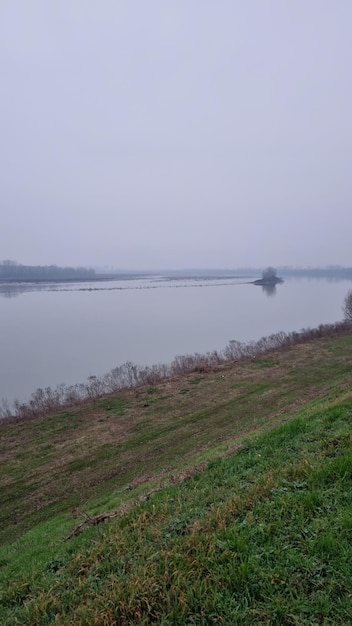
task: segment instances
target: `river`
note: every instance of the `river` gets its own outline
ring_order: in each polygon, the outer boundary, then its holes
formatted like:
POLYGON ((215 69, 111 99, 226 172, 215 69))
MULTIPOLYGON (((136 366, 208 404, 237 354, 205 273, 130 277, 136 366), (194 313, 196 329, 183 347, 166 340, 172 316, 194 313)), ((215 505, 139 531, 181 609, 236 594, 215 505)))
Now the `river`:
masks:
POLYGON ((350 280, 330 281, 322 279, 288 279, 282 284, 277 285, 275 294, 268 295, 262 287, 244 283, 244 279, 226 278, 181 279, 152 276, 136 279, 85 283, 0 287, 0 317, 1 339, 0 376, 0 400, 5 397, 10 403, 16 398, 24 402, 37 387, 54 387, 60 383, 71 384, 83 382, 91 375, 99 376, 128 360, 143 365, 170 361, 177 355, 223 349, 232 339, 247 342, 280 331, 291 331, 341 320, 343 299, 352 285, 350 280))

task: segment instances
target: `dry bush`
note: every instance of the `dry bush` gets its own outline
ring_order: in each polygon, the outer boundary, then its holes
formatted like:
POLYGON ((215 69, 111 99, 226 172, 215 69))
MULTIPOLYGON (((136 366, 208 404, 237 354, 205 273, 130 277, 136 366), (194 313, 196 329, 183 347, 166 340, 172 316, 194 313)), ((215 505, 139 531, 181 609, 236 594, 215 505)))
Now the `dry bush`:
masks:
POLYGON ((352 321, 352 290, 349 290, 346 295, 344 300, 343 307, 343 312, 346 320, 351 321, 352 321))
POLYGON ((62 410, 77 405, 86 400, 95 399, 124 390, 146 385, 154 385, 169 378, 181 376, 194 372, 205 372, 223 363, 249 359, 257 355, 279 350, 294 345, 329 336, 336 336, 351 328, 351 319, 333 324, 323 324, 313 329, 308 328, 301 331, 288 333, 280 332, 261 339, 255 342, 243 343, 233 340, 221 351, 215 351, 204 354, 182 355, 178 356, 169 364, 158 364, 150 366, 140 366, 131 362, 127 362, 113 369, 102 377, 91 376, 86 383, 68 386, 62 384, 53 389, 49 387, 42 389, 37 389, 31 396, 28 402, 15 401, 12 410, 6 400, 2 400, 0 407, 0 417, 4 422, 10 419, 28 419, 62 410))

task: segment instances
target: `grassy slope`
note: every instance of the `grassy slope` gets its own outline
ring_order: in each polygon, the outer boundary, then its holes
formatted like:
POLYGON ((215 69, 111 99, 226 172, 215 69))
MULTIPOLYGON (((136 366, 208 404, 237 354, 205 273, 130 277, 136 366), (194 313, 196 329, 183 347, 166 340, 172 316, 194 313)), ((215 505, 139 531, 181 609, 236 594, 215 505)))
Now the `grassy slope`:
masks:
POLYGON ((0 432, 2 439, 1 505, 3 547, 0 553, 0 582, 4 588, 0 618, 3 624, 51 624, 70 624, 196 623, 347 624, 350 611, 352 493, 348 484, 352 476, 351 436, 350 431, 352 399, 348 389, 351 383, 352 337, 348 335, 334 339, 324 339, 204 374, 167 382, 155 388, 125 393, 57 416, 3 427, 0 432), (230 451, 248 438, 252 439, 236 454, 218 461, 183 484, 165 487, 125 516, 88 531, 66 543, 60 542, 73 526, 71 508, 84 505, 90 514, 134 500, 143 490, 176 481, 178 475, 191 474, 195 465, 230 451), (281 421, 286 422, 295 413, 299 416, 265 435, 258 435, 281 421))

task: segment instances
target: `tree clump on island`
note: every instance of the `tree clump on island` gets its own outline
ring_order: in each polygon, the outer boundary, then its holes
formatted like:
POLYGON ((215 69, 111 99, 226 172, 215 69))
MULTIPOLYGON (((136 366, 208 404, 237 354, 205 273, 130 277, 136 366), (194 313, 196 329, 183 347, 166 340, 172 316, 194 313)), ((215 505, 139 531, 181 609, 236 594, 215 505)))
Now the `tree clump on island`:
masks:
POLYGON ((276 269, 273 268, 273 267, 269 267, 262 271, 262 280, 268 282, 276 282, 278 279, 276 269))
POLYGON ((277 270, 270 266, 263 270, 262 274, 262 278, 255 281, 254 280, 254 284, 259 285, 274 285, 278 283, 282 283, 283 279, 277 276, 277 270))

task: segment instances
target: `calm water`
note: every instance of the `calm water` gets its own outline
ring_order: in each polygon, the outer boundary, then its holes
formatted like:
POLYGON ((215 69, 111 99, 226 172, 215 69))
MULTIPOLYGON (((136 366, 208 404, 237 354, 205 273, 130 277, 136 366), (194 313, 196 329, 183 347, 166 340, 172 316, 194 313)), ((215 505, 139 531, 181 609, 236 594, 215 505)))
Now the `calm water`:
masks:
POLYGON ((342 304, 345 294, 352 286, 350 281, 329 282, 324 280, 290 279, 277 287, 275 296, 269 297, 261 287, 240 283, 233 279, 164 281, 153 278, 149 279, 82 284, 63 284, 44 289, 34 286, 24 292, 14 289, 0 292, 1 353, 0 360, 0 398, 26 400, 36 388, 83 382, 89 375, 101 375, 128 360, 142 365, 171 361, 175 355, 223 349, 230 340, 249 341, 280 331, 290 331, 342 319, 342 304))

